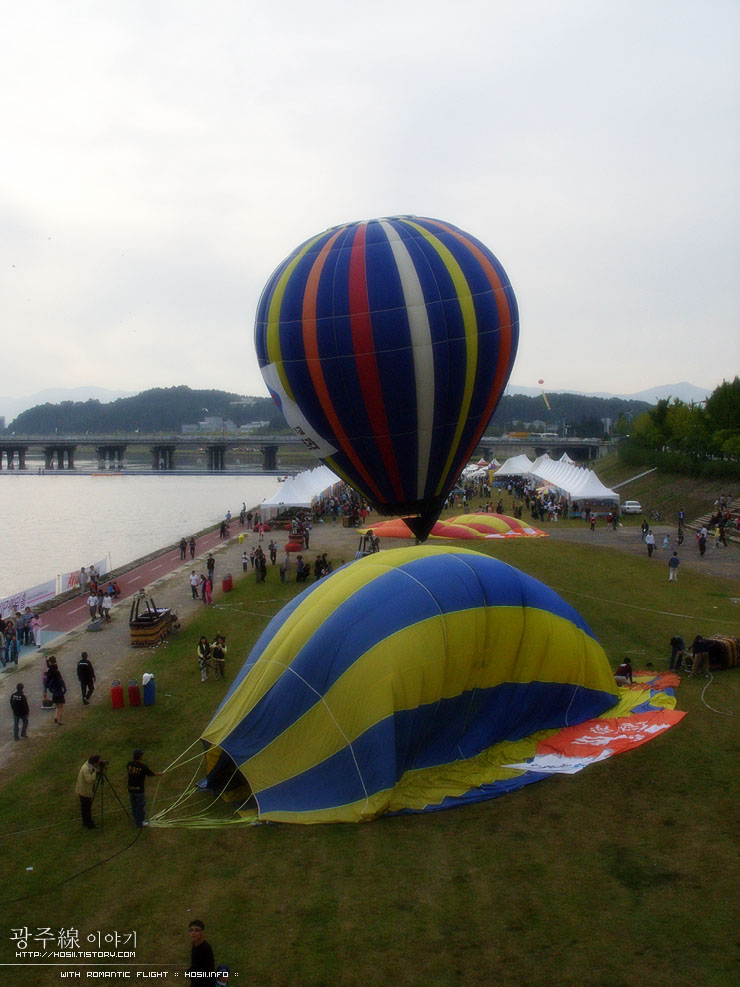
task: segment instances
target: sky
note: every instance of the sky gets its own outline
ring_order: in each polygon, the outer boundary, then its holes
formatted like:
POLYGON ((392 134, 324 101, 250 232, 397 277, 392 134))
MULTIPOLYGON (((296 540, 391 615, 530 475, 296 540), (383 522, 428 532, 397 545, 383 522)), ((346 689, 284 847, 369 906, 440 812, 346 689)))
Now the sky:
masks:
POLYGON ((126 391, 180 385, 266 395, 254 352, 254 317, 261 289, 276 266, 303 240, 338 223, 405 213, 444 219, 479 238, 497 255, 511 279, 520 309, 520 346, 510 382, 526 386, 621 393, 684 380, 710 389, 740 372, 740 9, 735 0, 627 0, 619 4, 586 0, 393 0, 361 5, 347 2, 100 0, 3 0, 0 48, 4 149, 0 157, 0 297, 2 301, 3 393, 16 397, 49 387, 97 386, 126 391))

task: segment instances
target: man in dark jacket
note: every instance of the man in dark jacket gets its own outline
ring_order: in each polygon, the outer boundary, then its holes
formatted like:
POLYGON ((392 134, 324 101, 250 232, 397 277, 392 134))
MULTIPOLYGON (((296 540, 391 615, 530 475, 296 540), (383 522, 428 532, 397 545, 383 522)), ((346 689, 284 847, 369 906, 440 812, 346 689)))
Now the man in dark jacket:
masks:
POLYGON ((187 973, 201 972, 210 973, 215 973, 215 961, 213 951, 209 943, 204 938, 204 922, 199 919, 193 919, 189 925, 189 933, 191 941, 191 961, 187 973))
POLYGON ((149 824, 145 821, 146 809, 145 784, 146 777, 156 776, 162 774, 153 771, 142 762, 144 751, 137 748, 133 753, 133 759, 127 763, 128 787, 133 820, 136 826, 141 827, 149 824))
POLYGON ((18 683, 16 690, 10 697, 10 705, 13 713, 14 721, 14 740, 16 741, 27 736, 27 732, 29 713, 29 706, 27 698, 24 692, 24 687, 23 683, 18 683), (22 728, 19 735, 19 726, 22 728))
POLYGON ((77 676, 80 683, 83 704, 88 706, 90 698, 94 691, 94 684, 96 677, 94 669, 86 651, 82 651, 80 659, 77 664, 77 676))

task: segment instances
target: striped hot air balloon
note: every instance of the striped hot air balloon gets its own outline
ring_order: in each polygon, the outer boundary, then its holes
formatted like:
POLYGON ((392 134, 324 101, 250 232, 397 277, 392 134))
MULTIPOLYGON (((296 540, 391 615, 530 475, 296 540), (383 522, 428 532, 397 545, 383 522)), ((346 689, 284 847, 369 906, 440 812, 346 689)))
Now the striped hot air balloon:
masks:
POLYGON ((394 217, 343 225, 310 238, 279 265, 267 283, 260 300, 256 320, 256 348, 263 377, 287 421, 316 455, 364 496, 380 513, 405 515, 418 538, 425 538, 438 516, 444 499, 472 454, 502 395, 514 362, 518 339, 518 313, 514 292, 500 263, 482 243, 448 223, 426 218, 394 217))
POLYGON ((265 820, 307 823, 368 820, 389 812, 428 811, 493 797, 534 780, 505 766, 535 754, 539 731, 560 729, 599 715, 617 705, 617 689, 607 658, 585 621, 555 593, 538 581, 490 557, 464 549, 415 547, 379 552, 341 568, 294 599, 271 621, 203 734, 209 785, 217 791, 228 782, 228 797, 265 820))

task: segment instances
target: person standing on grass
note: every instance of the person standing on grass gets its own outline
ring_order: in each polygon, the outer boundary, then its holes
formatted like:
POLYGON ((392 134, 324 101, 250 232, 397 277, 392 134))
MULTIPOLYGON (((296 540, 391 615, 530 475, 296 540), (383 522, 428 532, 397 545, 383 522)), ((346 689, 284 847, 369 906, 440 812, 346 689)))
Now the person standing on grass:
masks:
POLYGON ((94 691, 94 685, 96 677, 94 669, 86 651, 83 651, 77 665, 77 676, 80 683, 83 705, 89 705, 89 701, 94 691))
POLYGON ((227 649, 225 636, 219 633, 216 636, 214 641, 211 646, 212 662, 216 679, 225 677, 225 660, 227 649))
POLYGON ((206 637, 202 635, 197 646, 197 653, 199 666, 201 674, 201 682, 206 682, 208 678, 208 672, 211 656, 211 647, 206 637))
POLYGON ((109 623, 111 618, 112 604, 112 596, 109 592, 103 595, 102 604, 102 615, 107 623, 109 623))
POLYGON ((189 583, 191 588, 192 599, 197 600, 198 598, 198 591, 200 583, 200 580, 194 569, 192 569, 189 579, 189 583))
POLYGON ((162 775, 162 773, 153 771, 142 762, 144 751, 137 748, 133 753, 133 759, 127 763, 128 789, 133 821, 137 827, 147 826, 146 818, 146 802, 145 785, 146 777, 162 775))
POLYGON ((18 683, 15 691, 10 698, 10 704, 14 719, 14 740, 17 741, 22 738, 26 738, 29 716, 29 706, 27 698, 24 692, 24 687, 23 683, 18 683))
POLYGON ((82 765, 78 773, 75 791, 80 800, 82 823, 85 828, 91 829, 96 827, 92 819, 92 805, 95 788, 100 772, 101 759, 99 754, 94 754, 82 765))
POLYGON ((655 547, 655 539, 653 534, 652 529, 649 529, 647 534, 645 538, 645 542, 647 547, 648 558, 651 558, 655 547))
POLYGON ((668 562, 669 572, 669 581, 677 581, 678 573, 678 569, 680 562, 677 552, 675 550, 668 562))
POLYGON ((201 919, 193 919, 189 925, 189 933, 191 944, 191 954, 190 965, 186 973, 215 973, 215 958, 210 944, 205 940, 204 933, 205 924, 201 919))
POLYGON ((212 584, 214 580, 215 560, 213 556, 210 552, 207 557, 206 564, 207 574, 212 584))

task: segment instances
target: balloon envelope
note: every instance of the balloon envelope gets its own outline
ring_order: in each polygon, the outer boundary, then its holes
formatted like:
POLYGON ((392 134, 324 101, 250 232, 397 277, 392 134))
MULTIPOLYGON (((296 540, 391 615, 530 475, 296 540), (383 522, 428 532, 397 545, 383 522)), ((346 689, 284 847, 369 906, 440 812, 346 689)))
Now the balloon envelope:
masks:
MULTIPOLYGON (((489 513, 480 513, 448 518, 435 522, 429 534, 430 538, 470 540, 533 537, 548 537, 545 532, 515 518, 501 514, 489 513)), ((360 535, 370 530, 378 537, 404 538, 408 539, 415 537, 403 518, 394 518, 374 524, 364 529, 359 529, 360 535)))
POLYGON ((307 823, 369 820, 387 812, 426 811, 493 797, 519 784, 510 771, 499 772, 498 749, 542 731, 580 723, 616 706, 617 690, 607 658, 584 619, 547 586, 503 563, 467 549, 415 547, 377 553, 345 566, 296 597, 268 625, 203 735, 210 786, 217 789, 230 780, 230 799, 242 798, 247 812, 253 795, 261 819, 307 823))
POLYGON ((258 308, 255 333, 258 358, 265 381, 290 426, 320 459, 361 493, 380 513, 409 515, 414 534, 424 539, 437 517, 446 496, 474 450, 500 399, 512 368, 518 341, 518 314, 515 296, 505 271, 488 248, 468 234, 439 220, 410 217, 394 217, 348 224, 325 231, 305 242, 280 264, 266 284, 258 308))

